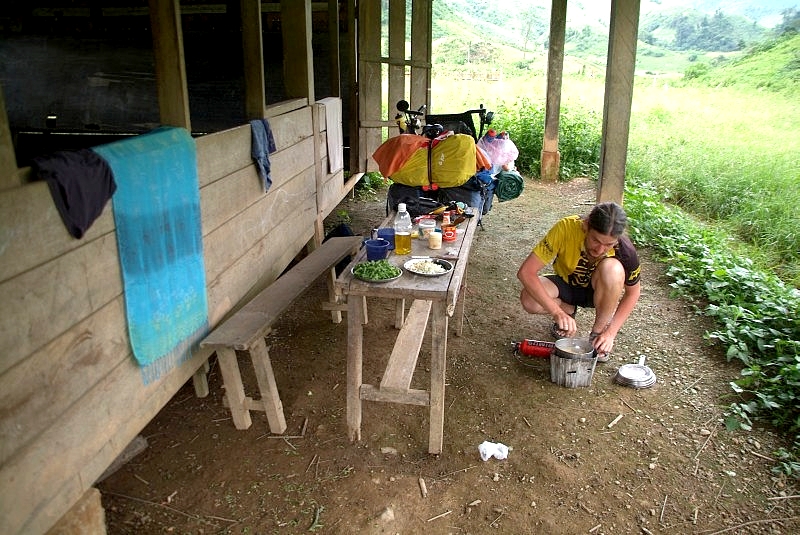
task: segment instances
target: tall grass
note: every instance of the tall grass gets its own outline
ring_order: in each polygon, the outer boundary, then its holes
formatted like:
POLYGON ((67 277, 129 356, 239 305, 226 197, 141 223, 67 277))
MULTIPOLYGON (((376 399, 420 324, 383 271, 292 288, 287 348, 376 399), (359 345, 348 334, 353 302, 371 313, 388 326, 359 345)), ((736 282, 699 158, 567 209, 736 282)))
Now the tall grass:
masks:
MULTIPOLYGON (((665 200, 706 221, 722 225, 733 235, 751 246, 749 252, 758 262, 794 286, 800 286, 800 112, 800 101, 778 94, 726 87, 706 88, 676 87, 669 80, 652 78, 637 78, 634 90, 627 171, 627 176, 652 184, 665 200)), ((434 80, 432 101, 449 102, 450 109, 436 112, 456 112, 484 102, 498 113, 493 127, 508 130, 520 150, 517 166, 528 176, 538 177, 544 125, 544 77, 533 76, 526 79, 514 78, 497 82, 453 81, 434 80)), ((565 180, 575 176, 597 176, 604 87, 602 79, 568 75, 563 81, 559 147, 562 164, 559 177, 565 180)))
POLYGON ((726 88, 705 89, 689 88, 656 88, 644 92, 644 98, 637 99, 631 123, 628 165, 628 175, 637 177, 654 185, 666 200, 705 220, 723 224, 733 235, 757 248, 760 261, 794 286, 800 284, 800 124, 800 104, 779 95, 726 88))

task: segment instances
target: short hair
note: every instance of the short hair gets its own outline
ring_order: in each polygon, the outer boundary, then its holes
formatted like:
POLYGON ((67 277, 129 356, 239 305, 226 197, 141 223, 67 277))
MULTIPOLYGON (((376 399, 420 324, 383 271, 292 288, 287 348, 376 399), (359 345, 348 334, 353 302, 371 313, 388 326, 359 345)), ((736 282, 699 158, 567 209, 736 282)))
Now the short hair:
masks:
POLYGON ((621 236, 625 231, 627 224, 627 215, 621 206, 614 202, 604 202, 596 205, 591 211, 588 216, 588 227, 602 234, 617 237, 621 236))

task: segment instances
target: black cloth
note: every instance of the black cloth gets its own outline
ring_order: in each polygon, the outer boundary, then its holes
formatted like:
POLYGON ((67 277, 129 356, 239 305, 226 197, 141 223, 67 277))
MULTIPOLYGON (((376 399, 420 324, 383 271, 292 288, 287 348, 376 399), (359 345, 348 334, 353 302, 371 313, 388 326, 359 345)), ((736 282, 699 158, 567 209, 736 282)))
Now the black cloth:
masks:
POLYGON ((47 181, 53 200, 68 231, 73 237, 80 239, 100 214, 107 202, 117 189, 111 168, 106 161, 91 149, 80 149, 73 151, 60 151, 50 154, 33 158, 32 165, 35 177, 47 181))

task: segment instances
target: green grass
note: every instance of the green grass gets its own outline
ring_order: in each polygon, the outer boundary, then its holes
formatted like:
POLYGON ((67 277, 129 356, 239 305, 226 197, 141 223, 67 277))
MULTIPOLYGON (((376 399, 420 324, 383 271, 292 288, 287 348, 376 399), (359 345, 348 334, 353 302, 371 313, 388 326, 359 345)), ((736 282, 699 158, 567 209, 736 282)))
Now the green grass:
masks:
POLYGON ((757 248, 760 262, 796 286, 800 284, 800 216, 800 104, 779 94, 724 88, 651 88, 643 89, 643 98, 636 99, 631 123, 628 174, 650 182, 664 195, 664 199, 703 219, 726 225, 734 236, 757 248))
MULTIPOLYGON (((673 203, 703 219, 725 225, 733 235, 749 245, 757 262, 796 286, 800 285, 800 146, 800 102, 781 93, 724 87, 678 87, 673 81, 640 76, 635 82, 630 134, 627 174, 650 182, 663 193, 665 201, 673 203)), ((528 176, 538 177, 543 134, 545 76, 516 76, 493 82, 461 80, 457 84, 434 77, 432 102, 449 102, 447 108, 436 108, 439 113, 462 111, 482 103, 497 113, 493 127, 507 130, 520 150, 517 166, 528 176)), ((561 179, 568 179, 574 176, 597 176, 604 90, 603 79, 572 74, 563 80, 559 149, 562 154, 561 179)))

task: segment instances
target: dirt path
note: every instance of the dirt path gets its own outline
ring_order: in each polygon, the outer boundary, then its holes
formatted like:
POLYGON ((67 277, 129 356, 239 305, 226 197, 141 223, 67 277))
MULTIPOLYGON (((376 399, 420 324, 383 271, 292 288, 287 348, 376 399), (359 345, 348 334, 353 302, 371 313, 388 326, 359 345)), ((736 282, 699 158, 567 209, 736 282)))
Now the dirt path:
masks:
MULTIPOLYGON (((594 200, 593 182, 576 180, 566 184, 545 185, 528 181, 519 199, 494 205, 476 239, 469 265, 467 301, 468 319, 462 337, 449 337, 444 451, 440 457, 427 455, 427 412, 423 407, 365 403, 361 444, 351 444, 346 437, 345 408, 346 324, 336 325, 316 306, 325 294, 321 283, 283 318, 268 340, 289 427, 288 434, 305 436, 288 439, 269 436, 264 415, 254 414, 254 426, 237 432, 222 404, 221 378, 213 360, 210 376, 211 396, 195 399, 191 385, 185 386, 143 432, 150 447, 101 484, 109 534, 403 533, 663 534, 688 533, 785 534, 800 532, 798 481, 771 474, 769 458, 781 442, 771 432, 729 433, 721 423, 738 366, 727 364, 719 349, 708 347, 702 336, 708 326, 686 301, 673 299, 662 268, 643 250, 643 298, 617 340, 613 361, 597 367, 590 387, 571 389, 550 382, 546 360, 514 357, 510 342, 527 338, 548 340, 546 319, 526 316, 519 305, 515 271, 538 237, 560 216, 586 213, 594 200), (642 354, 659 379, 653 388, 637 390, 613 384, 612 378, 621 364, 637 361, 642 354), (506 460, 481 461, 477 446, 484 441, 505 443, 511 450, 506 460), (422 497, 420 478, 425 482, 428 497, 422 497)), ((378 381, 394 335, 392 311, 372 303, 366 337, 364 380, 378 381)), ((338 208, 348 212, 356 232, 365 232, 384 216, 383 199, 345 202, 338 208)), ((425 343, 414 384, 424 388, 427 380, 429 343, 425 343)), ((576 318, 585 331, 591 320, 584 310, 576 318)), ((250 391, 255 393, 252 373, 246 376, 250 391)))

